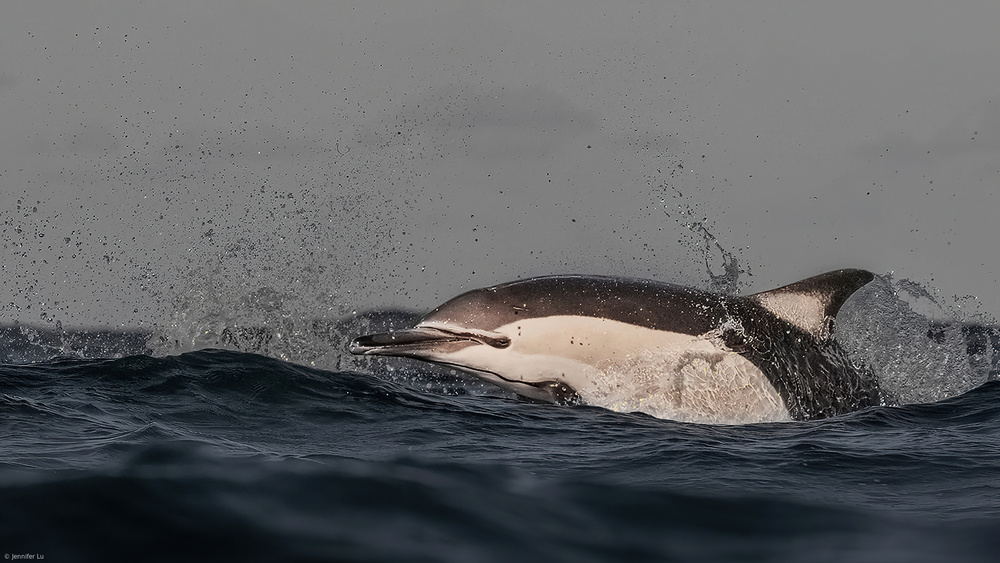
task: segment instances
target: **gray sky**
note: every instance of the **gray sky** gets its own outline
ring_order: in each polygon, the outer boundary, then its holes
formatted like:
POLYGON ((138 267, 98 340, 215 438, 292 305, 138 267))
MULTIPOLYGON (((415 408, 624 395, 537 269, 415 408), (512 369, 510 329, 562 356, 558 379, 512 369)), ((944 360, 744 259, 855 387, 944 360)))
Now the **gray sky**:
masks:
POLYGON ((1000 44, 998 3, 837 2, 643 3, 348 3, 178 2, 145 4, 115 0, 99 3, 6 3, 0 26, 0 234, 2 322, 149 325, 187 315, 248 316, 263 294, 279 296, 290 315, 332 317, 374 307, 427 308, 467 288, 543 273, 621 274, 704 284, 701 239, 685 226, 700 220, 751 270, 744 289, 762 290, 830 269, 853 266, 915 279, 950 295, 976 294, 987 312, 1000 313, 996 246, 1000 232, 1000 44))

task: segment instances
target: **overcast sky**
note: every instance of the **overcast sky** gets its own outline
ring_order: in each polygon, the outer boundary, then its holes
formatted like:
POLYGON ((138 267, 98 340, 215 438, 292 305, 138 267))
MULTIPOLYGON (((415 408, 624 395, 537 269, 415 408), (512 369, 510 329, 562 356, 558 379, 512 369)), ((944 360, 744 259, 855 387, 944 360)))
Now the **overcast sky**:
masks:
POLYGON ((429 308, 463 290, 541 273, 618 274, 705 285, 702 239, 690 225, 701 221, 747 269, 743 290, 763 290, 837 267, 862 267, 929 284, 946 296, 976 294, 987 312, 1000 313, 997 246, 1000 235, 1000 2, 981 2, 467 3, 284 3, 239 1, 146 3, 114 0, 103 2, 7 2, 0 24, 0 279, 0 322, 146 326, 189 314, 241 315, 272 297, 295 315, 333 317, 375 307, 429 308))

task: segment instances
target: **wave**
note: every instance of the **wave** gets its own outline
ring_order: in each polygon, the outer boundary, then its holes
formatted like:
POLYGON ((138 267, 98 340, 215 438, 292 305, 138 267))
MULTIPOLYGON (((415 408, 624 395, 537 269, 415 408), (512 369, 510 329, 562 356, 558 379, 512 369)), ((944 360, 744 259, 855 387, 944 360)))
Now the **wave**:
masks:
MULTIPOLYGON (((54 472, 18 486, 0 486, 0 501, 18 514, 3 516, 0 536, 7 550, 40 552, 53 559, 117 559, 172 560, 183 557, 253 560, 264 558, 287 560, 534 560, 601 561, 610 559, 701 560, 879 560, 883 558, 928 561, 947 559, 989 560, 998 545, 994 521, 981 517, 951 523, 880 508, 871 502, 855 504, 850 490, 840 503, 762 487, 698 486, 670 479, 623 482, 594 475, 551 475, 504 463, 397 458, 390 461, 327 456, 322 459, 289 458, 261 464, 258 457, 232 458, 205 447, 178 442, 141 446, 112 469, 54 472), (72 530, 68 533, 40 536, 43 529, 72 530), (77 518, 78 509, 93 517, 77 518)), ((812 491, 829 486, 829 478, 813 475, 812 491)), ((800 459, 815 446, 798 446, 790 452, 800 459)), ((659 463, 660 471, 672 469, 671 463, 659 463)), ((729 463, 744 470, 753 463, 729 463)), ((799 480, 809 482, 807 468, 799 480)), ((782 483, 771 476, 772 488, 782 483)))
POLYGON ((467 386, 462 375, 399 367, 400 378, 313 368, 250 353, 213 349, 160 357, 145 355, 95 360, 61 358, 35 364, 0 366, 0 431, 6 436, 0 458, 0 506, 0 541, 8 552, 43 552, 47 558, 175 560, 179 557, 300 560, 360 559, 509 560, 691 559, 875 559, 903 554, 914 561, 954 557, 987 561, 998 546, 994 532, 1000 513, 995 484, 996 442, 1000 437, 1000 383, 988 382, 965 394, 935 403, 872 408, 824 420, 737 426, 704 426, 594 408, 537 404, 467 386), (151 541, 165 546, 150 554, 151 541))

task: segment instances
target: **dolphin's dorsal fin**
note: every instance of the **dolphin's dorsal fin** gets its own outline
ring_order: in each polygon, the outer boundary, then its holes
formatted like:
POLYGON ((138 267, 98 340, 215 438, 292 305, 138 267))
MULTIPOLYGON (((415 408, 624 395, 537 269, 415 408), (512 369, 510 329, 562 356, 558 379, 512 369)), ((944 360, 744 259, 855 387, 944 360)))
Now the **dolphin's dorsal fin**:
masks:
POLYGON ((831 336, 833 329, 833 321, 845 301, 856 291, 875 278, 873 273, 859 269, 843 269, 815 276, 775 289, 748 296, 780 318, 809 333, 819 340, 825 340, 831 336))

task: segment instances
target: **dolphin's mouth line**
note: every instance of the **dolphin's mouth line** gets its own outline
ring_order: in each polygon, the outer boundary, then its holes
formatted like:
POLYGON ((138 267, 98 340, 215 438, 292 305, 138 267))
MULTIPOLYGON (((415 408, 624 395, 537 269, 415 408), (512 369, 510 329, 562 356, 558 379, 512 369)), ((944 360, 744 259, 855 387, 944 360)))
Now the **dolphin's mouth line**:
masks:
POLYGON ((396 355, 406 355, 405 352, 420 350, 449 343, 470 342, 476 342, 500 349, 508 347, 510 343, 510 338, 502 334, 493 332, 467 329, 456 329, 437 326, 418 326, 414 328, 359 337, 351 343, 350 350, 352 354, 377 354, 391 351, 396 355))
POLYGON ((481 343, 496 348, 501 349, 509 347, 511 342, 510 338, 502 334, 494 332, 488 331, 469 329, 463 329, 459 330, 436 326, 425 326, 420 328, 437 331, 441 333, 444 341, 458 341, 467 340, 481 343))

